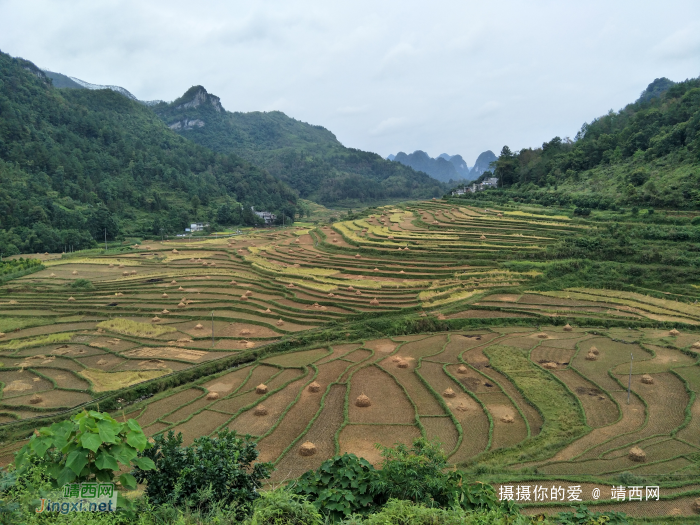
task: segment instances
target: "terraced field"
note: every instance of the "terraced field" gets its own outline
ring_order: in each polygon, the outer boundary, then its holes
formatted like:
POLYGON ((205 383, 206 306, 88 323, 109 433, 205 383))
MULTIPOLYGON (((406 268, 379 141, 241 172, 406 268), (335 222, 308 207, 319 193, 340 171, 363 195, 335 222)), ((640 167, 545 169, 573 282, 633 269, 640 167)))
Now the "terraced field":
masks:
POLYGON ((146 240, 115 252, 83 257, 45 257, 45 269, 4 285, 0 297, 0 433, 0 462, 7 463, 28 432, 81 406, 103 406, 121 417, 135 417, 150 435, 172 430, 183 434, 186 443, 226 428, 256 436, 262 459, 275 462, 274 482, 295 477, 337 453, 352 452, 378 463, 377 443, 409 442, 419 435, 440 441, 451 463, 492 482, 566 480, 582 483, 619 484, 619 476, 660 485, 667 504, 657 512, 687 511, 699 491, 700 407, 697 402, 700 307, 681 295, 660 300, 659 295, 587 288, 547 290, 538 271, 518 272, 505 269, 503 261, 526 260, 562 238, 597 227, 593 223, 561 217, 452 206, 432 201, 383 209, 383 213, 324 226, 253 231, 238 237, 165 242, 146 240), (300 445, 313 442, 316 454, 300 456, 300 445), (629 455, 633 446, 642 449, 644 458, 629 455))

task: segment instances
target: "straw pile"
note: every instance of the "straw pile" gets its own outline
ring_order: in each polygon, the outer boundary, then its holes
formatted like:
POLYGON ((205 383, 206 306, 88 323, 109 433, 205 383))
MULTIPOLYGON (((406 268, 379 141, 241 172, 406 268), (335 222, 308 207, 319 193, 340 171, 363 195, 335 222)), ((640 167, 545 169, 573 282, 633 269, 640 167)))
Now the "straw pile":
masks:
POLYGON ((32 404, 38 404, 42 402, 43 400, 44 399, 40 396, 36 394, 29 399, 29 403, 32 404))
POLYGON ((370 305, 376 306, 379 305, 379 302, 376 297, 370 301, 370 305))
POLYGON ((633 447, 629 452, 628 456, 631 461, 638 462, 645 462, 647 458, 646 454, 641 448, 637 447, 633 447))
POLYGON ((50 276, 51 277, 56 277, 56 274, 55 273, 51 273, 50 276))
POLYGON ((177 284, 177 281, 176 280, 172 280, 170 284, 175 285, 173 284, 177 284))
POLYGON ((567 323, 563 328, 563 330, 567 332, 570 332, 574 329, 567 323))
POLYGON ((443 396, 448 398, 452 398, 456 397, 456 394, 453 389, 448 387, 443 393, 443 396))
POLYGON ((321 388, 321 385, 317 382, 315 381, 311 383, 308 388, 309 392, 316 393, 320 392, 321 388))
POLYGON ((550 370, 556 369, 557 367, 557 363, 551 362, 546 362, 542 364, 543 368, 550 370))
POLYGON ((692 506, 694 512, 696 513, 700 513, 700 498, 696 498, 692 506))
POLYGON ((460 365, 457 370, 457 373, 462 374, 466 374, 468 373, 468 369, 464 365, 460 365))
POLYGON ((647 374, 643 374, 641 378, 641 382, 644 384, 654 384, 654 379, 651 375, 647 374))
POLYGON ((348 286, 347 290, 349 291, 353 291, 354 289, 352 285, 351 285, 349 286, 348 286))
POLYGON ((370 407, 371 405, 371 401, 369 397, 364 394, 362 394, 356 398, 355 405, 358 407, 370 407))
POLYGON ((75 269, 72 273, 72 275, 78 275, 78 271, 76 270, 75 269))
POLYGON ((197 330, 202 330, 204 328, 203 325, 198 323, 199 324, 195 325, 194 329, 197 330))
POLYGON ((317 450, 316 446, 311 442, 306 441, 308 442, 303 443, 300 448, 299 451, 299 455, 306 457, 315 455, 317 451, 317 450))
POLYGON ((486 236, 482 234, 480 237, 480 240, 486 240, 486 236))
POLYGON ((510 414, 506 414, 502 417, 501 418, 501 422, 509 424, 514 423, 514 419, 512 415, 510 414))
POLYGON ((68 301, 75 301, 75 298, 71 296, 71 297, 68 298, 68 301))
POLYGON ((265 313, 272 313, 270 309, 268 307, 265 311, 265 313))
POLYGON ((182 302, 178 303, 177 306, 178 308, 182 308, 186 307, 186 304, 182 302))
POLYGON ((248 296, 244 295, 243 294, 240 298, 241 300, 246 301, 248 300, 248 296))
POLYGON ((669 331, 669 336, 676 336, 680 335, 680 332, 678 330, 674 329, 673 329, 669 331))
POLYGON ((541 333, 537 335, 537 338, 543 339, 547 339, 548 337, 548 335, 544 333, 541 333))
POLYGON ((167 293, 163 293, 162 296, 162 298, 168 298, 168 294, 167 293))
POLYGON ((268 409, 263 405, 258 405, 254 410, 254 415, 257 416, 264 416, 269 414, 268 409))
POLYGON ((248 289, 245 293, 245 295, 249 297, 253 295, 253 292, 249 290, 248 289))
POLYGON ((219 398, 219 394, 216 392, 210 392, 206 395, 206 399, 209 400, 215 400, 219 398))
POLYGON ((362 295, 362 292, 359 290, 357 290, 355 294, 358 295, 362 295))
POLYGON ((256 388, 256 393, 259 394, 266 394, 268 391, 268 387, 264 384, 260 383, 256 388))
POLYGON ((599 355, 599 351, 595 346, 591 346, 589 350, 589 353, 596 355, 599 355))
POLYGON ((408 368, 408 363, 406 360, 400 359, 397 363, 397 367, 400 368, 408 368))
POLYGON ((178 291, 184 291, 184 289, 181 285, 178 289, 178 291))
POLYGON ((355 257, 357 259, 361 258, 361 255, 360 254, 356 254, 355 257))
POLYGON ((598 359, 598 354, 591 352, 590 352, 586 355, 585 359, 590 361, 594 361, 598 359))
POLYGON ((279 319, 276 323, 277 326, 282 326, 284 323, 285 322, 281 319, 279 319))
POLYGON ((165 309, 160 313, 165 314, 169 314, 170 312, 166 309, 165 309))
POLYGON ((151 322, 156 323, 161 321, 161 320, 157 315, 151 319, 151 322))

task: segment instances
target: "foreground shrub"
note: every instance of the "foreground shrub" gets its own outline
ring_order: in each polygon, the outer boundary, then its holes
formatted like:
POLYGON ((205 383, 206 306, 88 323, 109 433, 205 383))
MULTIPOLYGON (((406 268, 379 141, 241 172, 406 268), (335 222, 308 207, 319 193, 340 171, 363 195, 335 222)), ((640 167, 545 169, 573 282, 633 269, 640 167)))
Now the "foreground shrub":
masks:
POLYGON ((146 493, 151 503, 156 505, 168 503, 178 507, 208 510, 218 505, 230 510, 240 517, 249 514, 253 502, 258 496, 257 490, 260 486, 260 481, 269 477, 271 468, 270 463, 254 463, 259 453, 254 442, 248 436, 241 438, 234 433, 226 429, 219 433, 217 438, 203 437, 197 438, 191 446, 182 447, 182 434, 175 435, 173 431, 154 437, 154 446, 140 455, 154 461, 155 469, 147 471, 137 468, 132 472, 138 481, 147 484, 146 493))
MULTIPOLYGON (((530 518, 520 515, 512 515, 501 509, 496 509, 472 511, 467 511, 461 508, 446 509, 430 507, 404 500, 390 499, 380 512, 364 517, 356 515, 342 521, 340 525, 526 525, 533 522, 530 518)), ((544 525, 552 522, 538 519, 537 523, 544 525)))
POLYGON ((377 482, 378 473, 368 461, 353 454, 346 453, 323 462, 317 470, 304 473, 300 478, 290 484, 290 490, 299 495, 306 496, 322 512, 336 519, 348 516, 354 513, 366 513, 371 511, 375 505, 376 492, 372 491, 372 485, 377 482))
POLYGON ((322 516, 314 505, 301 496, 292 493, 284 488, 267 492, 261 492, 259 498, 255 501, 253 514, 247 525, 322 525, 324 521, 322 516))
MULTIPOLYGON (((145 457, 137 457, 140 452, 147 451, 151 446, 138 423, 133 418, 121 424, 108 414, 94 411, 83 411, 70 419, 44 427, 34 433, 28 443, 16 454, 15 465, 20 475, 31 465, 39 465, 43 467, 42 473, 50 479, 54 488, 58 488, 68 483, 88 481, 111 482, 114 477, 114 471, 120 470, 119 464, 136 467, 143 473, 156 467, 152 460, 145 457)), ((136 488, 136 479, 130 474, 121 474, 119 480, 123 487, 136 488)))

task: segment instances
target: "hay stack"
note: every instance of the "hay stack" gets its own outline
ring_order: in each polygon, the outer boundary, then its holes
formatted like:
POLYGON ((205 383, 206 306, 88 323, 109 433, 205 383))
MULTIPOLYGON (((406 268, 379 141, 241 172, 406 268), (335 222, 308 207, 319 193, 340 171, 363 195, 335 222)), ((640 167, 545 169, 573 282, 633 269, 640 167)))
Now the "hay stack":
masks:
POLYGON ((375 272, 379 271, 378 268, 374 268, 373 271, 375 272))
POLYGON ((72 275, 78 275, 78 271, 76 270, 75 269, 72 273, 72 275))
POLYGON ((356 398, 355 405, 358 407, 370 407, 371 405, 371 401, 369 397, 364 394, 362 394, 356 398))
POLYGON ((177 308, 182 308, 186 307, 186 304, 182 302, 181 302, 177 304, 177 308))
POLYGON ((168 294, 167 293, 163 293, 162 296, 162 298, 168 298, 168 294))
POLYGON ((592 352, 590 352, 586 355, 585 359, 590 361, 594 361, 598 359, 598 355, 592 352))
POLYGON ((177 281, 176 280, 172 280, 170 284, 175 285, 173 284, 177 284, 177 281))
POLYGON ((249 290, 248 289, 245 293, 245 295, 249 297, 253 295, 253 292, 249 290))
POLYGON ((56 274, 55 273, 51 273, 50 276, 51 277, 56 277, 56 274))
POLYGON ((254 415, 257 416, 264 416, 269 414, 268 409, 263 405, 258 405, 254 410, 254 415))
POLYGON ((135 270, 133 270, 130 272, 133 276, 133 274, 137 274, 137 271, 135 270))
POLYGON ((198 323, 199 324, 195 325, 194 329, 197 330, 202 330, 204 328, 203 325, 202 325, 198 323))
POLYGON ((272 313, 270 309, 268 307, 265 311, 265 313, 272 313))
POLYGON ((654 379, 651 375, 647 374, 643 374, 641 378, 641 382, 644 384, 654 384, 654 379))
POLYGON ((39 403, 43 402, 43 398, 40 396, 36 394, 29 399, 29 403, 34 405, 35 404, 39 404, 39 403))
POLYGON ((514 419, 512 415, 510 414, 505 414, 505 415, 501 417, 501 422, 505 423, 510 424, 514 423, 514 419))
POLYGON ((172 253, 175 254, 179 253, 177 249, 174 249, 173 248, 172 253))
POLYGON ((1 332, 0 333, 0 338, 4 338, 6 334, 1 332))
POLYGON ((700 498, 696 498, 692 506, 694 512, 696 513, 700 513, 700 498))
POLYGON ((320 392, 321 388, 321 385, 317 382, 315 381, 311 383, 308 388, 309 392, 316 393, 320 392))
POLYGON ((379 305, 379 302, 376 297, 370 301, 370 305, 375 306, 379 305))
POLYGON ((674 329, 673 329, 669 331, 669 336, 676 336, 680 335, 680 332, 678 330, 674 329))
POLYGON ((161 321, 161 320, 157 315, 151 319, 152 324, 153 323, 157 323, 161 321))
POLYGON ((281 319, 279 319, 276 323, 277 326, 282 326, 284 323, 285 322, 281 319))
POLYGON ((238 284, 235 280, 233 280, 228 284, 233 285, 234 285, 234 286, 238 284))
POLYGON ((356 254, 355 257, 357 259, 361 258, 361 255, 360 254, 356 254))
POLYGON ((639 447, 634 446, 630 451, 628 455, 629 459, 635 462, 645 462, 647 458, 646 453, 639 447))
POLYGON ((165 314, 169 314, 170 312, 166 309, 165 309, 160 313, 165 314))
POLYGON ((75 301, 75 298, 71 296, 71 297, 68 298, 68 301, 75 301))
POLYGON ((332 297, 331 298, 335 296, 335 294, 333 294, 332 292, 328 294, 328 297, 332 297))
POLYGON ((468 368, 463 365, 460 365, 457 370, 457 373, 462 374, 467 374, 468 372, 468 368))
POLYGON ((294 283, 290 283, 286 286, 289 288, 294 288, 295 286, 295 284, 294 283))
POLYGON ((181 285, 178 289, 178 291, 185 291, 185 290, 181 285))
POLYGON ((409 249, 409 248, 407 245, 405 248, 404 246, 404 251, 408 251, 409 249))
POLYGON ((239 332, 239 335, 243 336, 247 336, 251 335, 251 331, 248 329, 244 329, 239 332))
POLYGON ((547 334, 543 333, 541 333, 537 335, 537 338, 541 339, 545 339, 548 338, 547 334))
POLYGON ((448 387, 443 393, 443 396, 448 398, 452 398, 456 397, 456 394, 453 389, 448 387))
POLYGON ((446 318, 446 316, 444 314, 440 313, 438 313, 436 318, 439 320, 445 320, 446 318))
POLYGON ((348 286, 347 290, 350 291, 354 291, 354 290, 353 286, 348 286))
POLYGON ((550 370, 556 369, 557 367, 557 363, 551 362, 546 362, 542 364, 543 368, 550 370))
POLYGON ((125 267, 125 266, 124 264, 120 264, 119 263, 118 268, 120 268, 120 269, 125 267))
POLYGON ((248 296, 244 295, 243 295, 239 298, 243 301, 247 301, 248 300, 248 296))
POLYGON ((591 353, 595 355, 599 355, 599 351, 595 346, 591 346, 589 350, 589 353, 591 353))
POLYGON ((218 393, 216 392, 210 392, 206 395, 206 399, 209 400, 215 400, 219 398, 220 397, 218 393))
POLYGON ((129 271, 125 271, 121 274, 124 276, 128 276, 129 275, 129 271))
POLYGON ((256 393, 259 394, 266 394, 268 391, 268 387, 264 384, 260 383, 256 388, 256 393))
POLYGON ((419 316, 422 317, 427 317, 427 314, 425 312, 421 312, 419 316))
POLYGON ((574 329, 567 323, 563 328, 563 330, 567 332, 570 332, 574 329))
POLYGON ((480 237, 480 240, 486 240, 486 236, 482 234, 480 237))
POLYGON ((394 236, 392 235, 390 235, 386 238, 391 239, 393 240, 394 238, 394 236))
POLYGON ((317 450, 316 446, 311 442, 306 441, 308 442, 303 443, 300 448, 299 451, 299 455, 306 457, 315 455, 317 451, 317 450))
POLYGON ((362 292, 359 290, 358 290, 354 293, 357 295, 362 295, 362 292))

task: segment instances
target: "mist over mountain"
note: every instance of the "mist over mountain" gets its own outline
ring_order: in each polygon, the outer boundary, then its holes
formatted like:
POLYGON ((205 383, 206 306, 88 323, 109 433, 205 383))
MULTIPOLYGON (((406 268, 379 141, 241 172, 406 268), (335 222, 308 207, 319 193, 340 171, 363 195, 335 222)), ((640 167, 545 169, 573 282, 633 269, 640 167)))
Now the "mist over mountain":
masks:
POLYGON ((444 152, 435 158, 431 158, 428 154, 420 150, 418 150, 410 154, 400 152, 395 155, 389 155, 386 159, 407 165, 418 171, 422 171, 434 178, 443 182, 465 180, 474 180, 490 169, 489 164, 498 158, 489 150, 480 154, 474 165, 471 169, 461 155, 450 155, 444 152))
POLYGON ((130 99, 149 106, 162 102, 161 100, 147 101, 141 101, 125 88, 113 85, 104 85, 94 84, 56 72, 45 69, 42 69, 43 73, 52 80, 53 86, 57 88, 98 90, 109 89, 121 94, 130 99))

